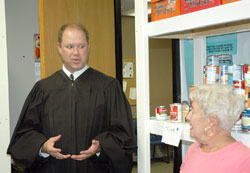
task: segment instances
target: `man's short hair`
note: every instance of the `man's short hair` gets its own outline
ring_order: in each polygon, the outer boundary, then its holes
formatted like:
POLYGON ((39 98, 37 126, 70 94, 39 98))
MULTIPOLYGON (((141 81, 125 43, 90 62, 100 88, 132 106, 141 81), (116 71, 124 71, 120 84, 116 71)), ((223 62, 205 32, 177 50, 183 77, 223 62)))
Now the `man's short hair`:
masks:
POLYGON ((58 32, 58 41, 61 45, 62 41, 62 36, 66 28, 77 28, 83 31, 84 32, 86 37, 87 43, 89 43, 89 35, 88 30, 81 24, 75 23, 71 23, 69 24, 65 24, 61 26, 58 32))

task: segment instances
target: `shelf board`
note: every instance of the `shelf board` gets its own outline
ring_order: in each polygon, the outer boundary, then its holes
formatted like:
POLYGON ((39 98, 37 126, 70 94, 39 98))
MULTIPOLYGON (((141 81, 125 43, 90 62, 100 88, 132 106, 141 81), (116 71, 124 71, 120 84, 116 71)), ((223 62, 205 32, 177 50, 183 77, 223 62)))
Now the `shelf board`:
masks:
MULTIPOLYGON (((171 123, 171 121, 169 120, 158 120, 154 117, 151 117, 150 120, 150 133, 163 136, 163 131, 164 123, 171 123)), ((241 141, 243 143, 247 146, 250 147, 250 134, 249 132, 237 131, 231 131, 231 133, 232 137, 236 139, 237 141, 241 141)), ((180 123, 172 123, 174 124, 183 126, 183 131, 181 136, 181 140, 189 142, 193 142, 197 141, 195 139, 190 137, 190 124, 187 122, 184 122, 180 123)))
POLYGON ((151 22, 147 24, 148 32, 148 37, 155 38, 192 38, 201 36, 216 35, 226 33, 238 32, 250 30, 250 0, 242 0, 240 1, 231 3, 223 5, 190 13, 157 21, 151 22))

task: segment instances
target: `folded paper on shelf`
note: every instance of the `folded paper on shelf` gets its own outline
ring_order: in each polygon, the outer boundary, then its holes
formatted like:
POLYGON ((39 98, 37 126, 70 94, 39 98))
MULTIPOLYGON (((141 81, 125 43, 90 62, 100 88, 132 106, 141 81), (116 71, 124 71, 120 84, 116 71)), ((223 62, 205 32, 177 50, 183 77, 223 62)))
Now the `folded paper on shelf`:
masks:
POLYGON ((183 127, 180 123, 180 125, 177 123, 164 123, 163 129, 163 133, 162 142, 164 143, 178 147, 179 143, 180 142, 183 129, 183 127))

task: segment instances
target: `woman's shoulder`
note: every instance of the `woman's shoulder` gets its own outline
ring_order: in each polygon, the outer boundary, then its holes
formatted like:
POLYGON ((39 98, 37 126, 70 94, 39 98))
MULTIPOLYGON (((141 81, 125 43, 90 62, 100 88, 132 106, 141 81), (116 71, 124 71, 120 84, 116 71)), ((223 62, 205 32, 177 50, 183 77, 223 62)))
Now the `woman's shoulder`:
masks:
POLYGON ((250 148, 242 143, 243 142, 237 141, 236 141, 233 146, 233 148, 237 149, 239 153, 240 152, 245 153, 247 156, 248 154, 250 158, 250 148))
POLYGON ((238 141, 236 142, 235 142, 233 147, 235 148, 233 150, 232 148, 233 156, 230 158, 234 158, 232 159, 236 161, 234 162, 237 167, 237 165, 239 166, 238 169, 241 170, 240 172, 244 173, 249 171, 250 167, 250 148, 242 143, 243 142, 238 141))
POLYGON ((237 141, 232 144, 226 147, 225 150, 223 150, 219 153, 225 156, 225 158, 231 158, 229 159, 233 161, 232 162, 236 163, 241 164, 241 162, 245 162, 246 161, 250 162, 250 148, 245 145, 241 142, 239 141, 237 141))

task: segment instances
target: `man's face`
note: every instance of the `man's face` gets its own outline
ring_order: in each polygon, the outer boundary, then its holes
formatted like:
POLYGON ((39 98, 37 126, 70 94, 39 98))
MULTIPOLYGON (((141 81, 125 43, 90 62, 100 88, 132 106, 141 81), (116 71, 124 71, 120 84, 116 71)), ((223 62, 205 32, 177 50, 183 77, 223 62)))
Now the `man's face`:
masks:
POLYGON ((88 57, 90 45, 88 43, 86 39, 85 33, 80 29, 78 28, 66 28, 62 36, 62 43, 57 45, 58 51, 61 56, 64 63, 65 68, 71 72, 72 73, 81 69, 86 65, 88 57))

